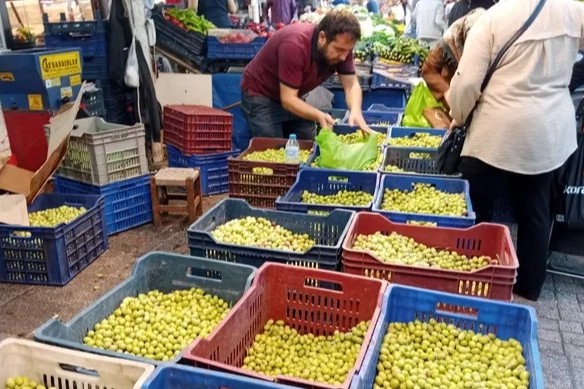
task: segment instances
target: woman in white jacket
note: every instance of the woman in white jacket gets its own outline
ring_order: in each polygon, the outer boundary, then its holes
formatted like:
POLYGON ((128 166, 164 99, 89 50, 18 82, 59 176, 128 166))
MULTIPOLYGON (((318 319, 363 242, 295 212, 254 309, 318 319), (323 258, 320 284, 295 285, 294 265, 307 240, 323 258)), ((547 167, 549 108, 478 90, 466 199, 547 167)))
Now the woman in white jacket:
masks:
POLYGON ((489 9, 474 25, 466 41, 465 50, 447 96, 455 124, 464 123, 473 108, 477 104, 462 152, 461 173, 470 182, 472 203, 477 213, 478 222, 491 220, 494 203, 502 188, 506 188, 511 195, 518 224, 518 254, 520 266, 514 292, 528 299, 538 300, 545 278, 548 246, 551 223, 550 199, 553 174, 576 149, 576 128, 574 108, 568 89, 574 61, 579 48, 584 48, 584 4, 573 0, 548 0, 531 26, 509 49, 502 59, 483 93, 480 88, 489 67, 501 48, 531 15, 539 0, 501 0, 498 4, 489 9))

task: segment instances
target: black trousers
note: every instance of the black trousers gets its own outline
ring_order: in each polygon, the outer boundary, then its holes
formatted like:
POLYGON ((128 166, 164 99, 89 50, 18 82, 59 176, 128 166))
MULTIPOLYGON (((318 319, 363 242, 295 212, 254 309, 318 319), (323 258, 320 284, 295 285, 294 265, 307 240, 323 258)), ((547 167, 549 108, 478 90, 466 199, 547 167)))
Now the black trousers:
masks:
POLYGON ((471 201, 477 216, 477 222, 492 222, 494 203, 506 191, 510 196, 518 225, 517 252, 520 266, 518 272, 518 276, 514 291, 521 296, 534 300, 538 298, 545 280, 548 254, 549 239, 552 221, 551 214, 551 199, 554 171, 536 175, 524 175, 501 170, 485 163, 475 158, 463 157, 460 167, 463 178, 469 180, 471 201))

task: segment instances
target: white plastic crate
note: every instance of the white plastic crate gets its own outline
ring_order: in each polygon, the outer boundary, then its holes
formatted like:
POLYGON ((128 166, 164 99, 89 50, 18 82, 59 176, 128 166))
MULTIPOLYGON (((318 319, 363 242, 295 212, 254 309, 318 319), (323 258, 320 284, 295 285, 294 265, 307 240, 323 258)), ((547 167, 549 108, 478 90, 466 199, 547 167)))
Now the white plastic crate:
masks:
POLYGON ((6 339, 0 343, 0 386, 3 386, 8 378, 19 376, 23 376, 49 387, 55 387, 56 389, 87 388, 128 389, 140 389, 148 377, 152 374, 154 367, 150 365, 126 360, 107 357, 45 345, 27 340, 13 339, 6 339))
POLYGON ((93 185, 104 185, 149 173, 145 147, 145 130, 142 124, 130 126, 108 123, 101 118, 92 117, 77 120, 69 141, 68 151, 60 166, 59 175, 93 185))

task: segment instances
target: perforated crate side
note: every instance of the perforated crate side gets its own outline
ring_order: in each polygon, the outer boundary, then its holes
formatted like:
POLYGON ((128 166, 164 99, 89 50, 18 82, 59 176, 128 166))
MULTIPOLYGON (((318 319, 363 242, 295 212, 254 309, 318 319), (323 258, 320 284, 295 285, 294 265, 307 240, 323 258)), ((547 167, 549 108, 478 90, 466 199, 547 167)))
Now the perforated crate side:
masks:
POLYGON ((312 389, 348 388, 353 377, 360 369, 375 326, 379 318, 383 295, 387 285, 382 281, 350 276, 339 273, 310 269, 303 269, 277 264, 265 264, 258 272, 253 285, 243 298, 230 312, 223 322, 206 339, 198 339, 182 354, 185 363, 208 369, 223 371, 260 379, 312 389), (265 323, 269 320, 282 320, 288 325, 302 333, 311 333, 316 336, 332 334, 336 330, 345 332, 362 321, 371 321, 358 357, 354 367, 350 370, 344 383, 340 385, 331 385, 283 376, 271 378, 241 368, 248 349, 252 344, 256 335, 262 333, 265 323), (306 301, 315 301, 308 305, 306 301))
POLYGON ((452 177, 447 175, 442 174, 436 163, 437 153, 437 149, 433 149, 410 147, 393 147, 389 146, 385 148, 383 161, 379 169, 379 173, 404 174, 418 174, 445 177, 452 177), (403 171, 387 170, 388 165, 390 167, 397 167, 403 171))
POLYGON ((108 246, 106 230, 103 199, 98 196, 47 194, 42 194, 28 208, 29 212, 37 211, 67 205, 86 208, 86 212, 67 224, 61 224, 55 228, 0 225, 0 281, 12 283, 56 285, 64 285, 106 250, 108 246))
POLYGON ((100 186, 91 185, 66 178, 57 176, 55 178, 55 188, 58 193, 93 194, 103 196, 105 205, 105 217, 108 235, 112 235, 124 231, 152 222, 153 216, 150 188, 150 174, 117 182, 111 184, 100 186))
POLYGON ((73 388, 90 388, 97 387, 123 389, 140 389, 148 377, 152 374, 154 369, 151 365, 94 355, 41 344, 29 340, 8 338, 0 342, 0 382, 6 382, 9 377, 26 377, 37 382, 46 387, 53 387, 58 389, 73 388))
POLYGON ((353 216, 354 212, 343 210, 335 210, 326 216, 302 215, 286 212, 253 208, 245 200, 229 198, 222 201, 189 227, 187 231, 191 255, 202 256, 223 261, 243 263, 258 267, 268 261, 313 268, 337 269, 341 258, 341 245, 353 216), (230 220, 247 217, 247 216, 264 218, 296 233, 309 235, 317 244, 305 253, 300 253, 283 250, 274 250, 252 247, 248 247, 217 242, 210 234, 214 229, 230 220))
POLYGON ((165 293, 193 288, 201 288, 207 293, 220 297, 231 305, 235 305, 250 286, 254 277, 256 269, 245 265, 228 263, 178 254, 158 252, 151 252, 139 258, 133 268, 130 276, 79 313, 66 324, 56 319, 50 319, 34 332, 35 340, 48 344, 86 352, 158 365, 161 362, 109 350, 104 350, 88 346, 83 343, 83 339, 88 331, 116 310, 126 297, 135 297, 139 294, 155 290, 165 293))
POLYGON ((123 127, 118 129, 105 131, 98 133, 85 133, 82 137, 71 136, 67 156, 62 162, 59 174, 66 177, 79 180, 86 183, 97 185, 105 185, 149 173, 145 148, 144 125, 137 125, 130 127, 123 127))
POLYGON ((473 299, 461 296, 396 285, 390 285, 385 293, 381 313, 372 335, 371 342, 358 375, 352 380, 351 389, 370 389, 374 387, 374 383, 377 373, 377 366, 384 337, 390 323, 399 322, 410 322, 416 320, 428 321, 432 318, 440 322, 452 323, 461 329, 469 329, 485 334, 492 333, 504 340, 515 338, 522 344, 527 367, 530 374, 530 382, 529 389, 544 389, 544 383, 543 374, 537 338, 537 327, 538 323, 535 311, 532 307, 479 299, 473 299))
POLYGON ((237 43, 221 43, 216 36, 207 36, 207 58, 213 60, 233 59, 238 60, 252 59, 259 52, 266 42, 266 38, 258 37, 253 39, 249 44, 237 43))
POLYGON ((475 224, 476 217, 471 204, 468 181, 460 179, 412 175, 388 174, 382 176, 378 187, 376 193, 372 210, 380 213, 390 220, 401 223, 406 223, 411 221, 437 223, 438 226, 461 228, 469 227, 475 224), (417 183, 430 185, 441 191, 449 193, 459 193, 464 195, 467 208, 467 216, 451 216, 416 213, 411 213, 383 210, 382 206, 384 195, 386 189, 397 189, 401 191, 408 190, 412 190, 417 183))

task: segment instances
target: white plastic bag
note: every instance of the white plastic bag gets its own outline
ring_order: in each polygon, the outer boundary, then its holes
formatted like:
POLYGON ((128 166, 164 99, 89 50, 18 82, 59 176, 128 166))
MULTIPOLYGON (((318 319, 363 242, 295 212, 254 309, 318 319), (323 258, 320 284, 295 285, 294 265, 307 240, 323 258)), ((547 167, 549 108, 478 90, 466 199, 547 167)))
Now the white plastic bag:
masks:
POLYGON ((126 85, 130 88, 138 88, 140 84, 139 83, 139 68, 137 56, 136 51, 136 40, 133 36, 132 42, 128 50, 128 55, 127 59, 125 72, 125 76, 124 80, 126 85))

